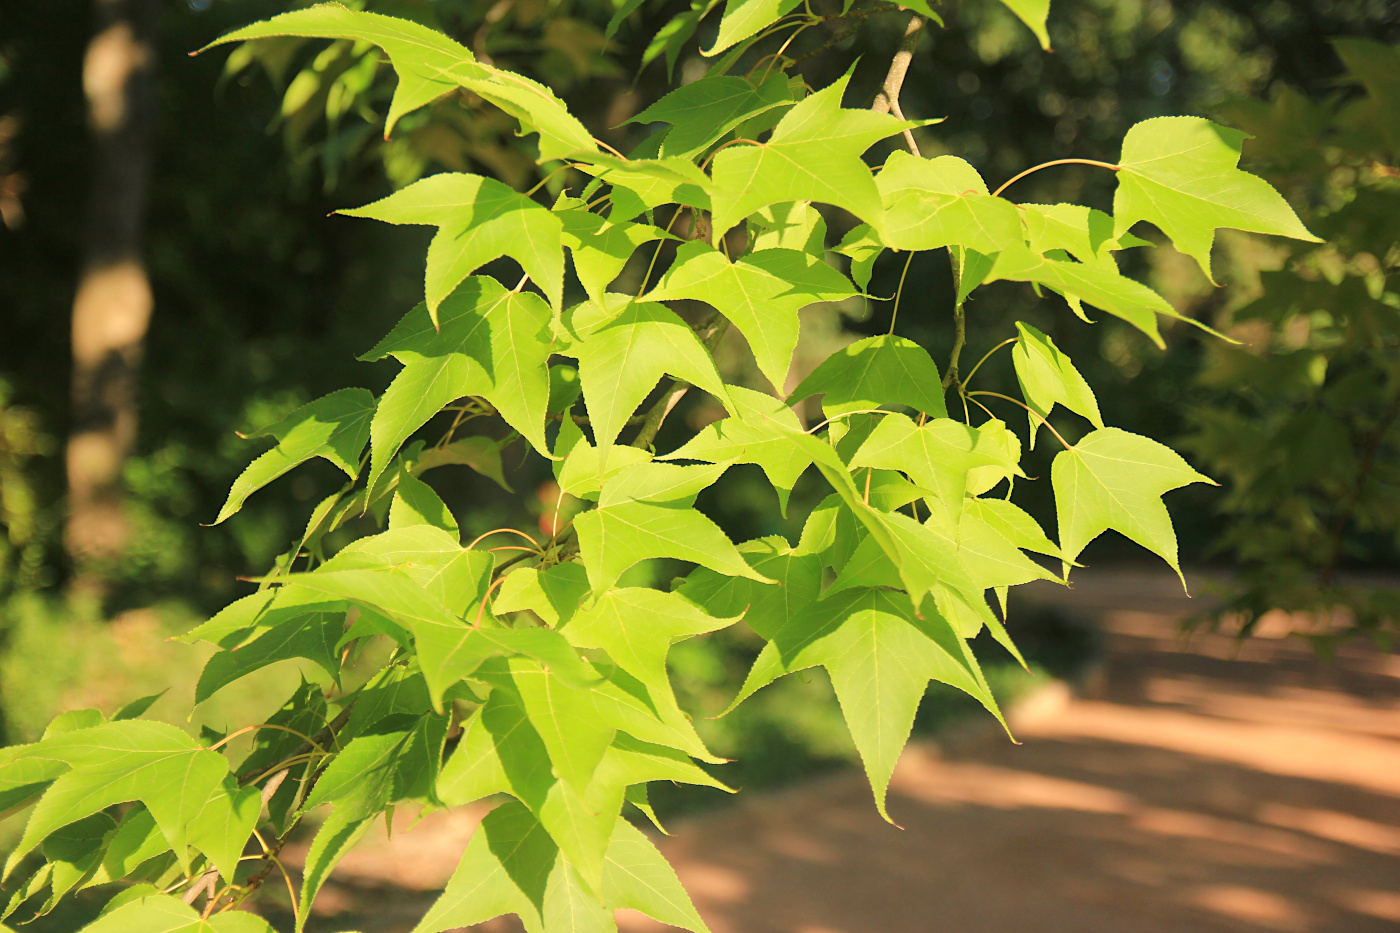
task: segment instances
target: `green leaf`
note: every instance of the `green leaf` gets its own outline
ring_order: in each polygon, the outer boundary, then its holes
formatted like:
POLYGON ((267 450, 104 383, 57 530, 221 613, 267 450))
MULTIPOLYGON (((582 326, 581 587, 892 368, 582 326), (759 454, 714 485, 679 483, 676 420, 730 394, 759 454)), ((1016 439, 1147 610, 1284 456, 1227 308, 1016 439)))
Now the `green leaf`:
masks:
POLYGON ((905 595, 882 589, 853 589, 819 600, 797 614, 762 650, 731 708, 781 675, 819 665, 828 670, 850 732, 863 761, 881 817, 889 819, 885 806, 886 790, 897 759, 908 738, 918 704, 931 678, 967 692, 996 714, 997 705, 975 671, 975 663, 962 640, 942 617, 925 606, 923 618, 914 614, 905 595))
POLYGON ((468 50, 441 33, 415 22, 367 12, 353 11, 338 3, 324 3, 305 9, 282 14, 225 35, 205 48, 231 42, 281 36, 328 38, 373 42, 387 53, 399 79, 385 125, 386 138, 400 117, 456 89, 461 84, 458 76, 487 77, 488 71, 476 63, 468 50))
POLYGON ((851 277, 864 292, 868 290, 875 260, 885 252, 886 248, 868 224, 861 223, 855 226, 849 231, 834 250, 839 253, 848 257, 851 262, 850 271, 851 277))
POLYGON ((624 222, 610 223, 599 215, 585 209, 585 201, 562 197, 554 212, 563 222, 562 244, 570 250, 576 274, 590 298, 602 303, 608 285, 621 274, 626 264, 638 247, 652 241, 671 238, 670 234, 652 225, 624 222))
POLYGON ((798 337, 799 327, 798 311, 815 302, 842 300, 855 294, 848 281, 819 258, 796 250, 772 249, 752 253, 734 262, 702 241, 692 241, 680 246, 674 263, 646 298, 653 301, 692 299, 706 302, 735 324, 745 336, 764 376, 779 390, 783 389, 798 337))
POLYGON ((486 437, 463 437, 442 447, 432 447, 422 452, 410 466, 410 472, 416 475, 444 465, 465 465, 478 473, 491 479, 508 492, 513 492, 503 473, 502 451, 513 439, 494 439, 486 437))
POLYGON ((605 483, 598 499, 599 507, 604 508, 628 502, 647 502, 692 507, 699 493, 713 485, 727 469, 730 464, 704 465, 680 465, 655 461, 645 461, 626 467, 605 483))
POLYGON ((1212 282, 1210 252, 1216 229, 1226 227, 1249 232, 1278 235, 1320 243, 1298 220, 1290 205, 1265 181, 1237 168, 1244 133, 1197 117, 1158 117, 1135 124, 1124 138, 1114 202, 1115 233, 1120 235, 1142 219, 1159 227, 1179 250, 1193 257, 1212 282))
POLYGON ((1014 460, 1008 461, 996 441, 980 429, 946 418, 934 418, 921 427, 901 413, 885 415, 850 460, 850 468, 870 467, 904 472, 919 486, 936 491, 951 525, 955 527, 963 506, 969 470, 983 466, 992 466, 1013 474, 1022 475, 1014 460))
POLYGON ((484 98, 517 119, 527 131, 539 132, 540 161, 592 154, 598 151, 589 133, 549 88, 529 78, 476 62, 469 51, 438 32, 412 22, 371 13, 350 10, 340 4, 326 3, 304 10, 290 12, 226 35, 210 45, 272 36, 297 36, 344 39, 373 42, 388 54, 400 79, 386 124, 386 136, 400 116, 429 103, 460 85, 484 98))
POLYGON ((725 574, 753 579, 763 583, 772 582, 748 565, 722 531, 708 517, 691 508, 631 501, 582 513, 575 520, 580 549, 593 592, 600 593, 612 587, 623 572, 642 560, 659 557, 669 557, 693 562, 725 574))
MULTIPOLYGON (((647 451, 627 446, 612 447, 607 452, 607 459, 605 464, 599 450, 581 438, 581 431, 578 440, 567 452, 561 466, 556 463, 557 477, 561 490, 574 497, 596 500, 605 484, 622 470, 636 464, 649 461, 652 455, 647 451)), ((565 453, 556 446, 556 456, 565 453)), ((561 428, 561 440, 565 432, 561 428)))
POLYGON ((757 83, 755 79, 724 75, 711 75, 677 88, 626 122, 641 124, 663 121, 672 125, 661 142, 660 155, 688 158, 698 155, 746 120, 774 108, 792 103, 786 75, 778 72, 757 83))
POLYGON ((951 156, 941 156, 926 160, 898 150, 891 155, 875 179, 885 209, 884 228, 881 237, 884 245, 894 249, 924 251, 955 244, 983 253, 994 253, 1021 237, 1021 220, 1015 205, 999 197, 991 196, 980 174, 964 160, 951 156))
POLYGON ((563 629, 564 636, 576 647, 604 649, 615 663, 648 687, 654 695, 670 695, 671 687, 666 668, 666 657, 671 646, 681 640, 730 626, 739 620, 739 614, 726 619, 711 616, 681 595, 648 588, 623 588, 604 592, 596 600, 580 609, 563 629))
POLYGON ((1059 533, 1065 561, 1074 561, 1088 543, 1105 530, 1113 529, 1163 558, 1180 575, 1175 534, 1161 496, 1168 491, 1197 482, 1215 483, 1190 467, 1178 454, 1150 439, 1115 428, 1104 428, 1089 433, 1077 444, 1057 455, 1052 465, 1052 479, 1060 528, 1059 533))
POLYGON ((522 803, 508 802, 493 810, 484 817, 442 895, 414 929, 413 933, 434 933, 480 923, 510 912, 519 916, 528 933, 542 933, 547 929, 543 917, 552 874, 565 870, 556 845, 534 815, 522 803))
POLYGON ((189 826, 189 842, 207 856, 227 883, 235 879, 239 860, 257 822, 263 805, 259 788, 252 786, 240 787, 230 774, 189 826))
POLYGON ((964 506, 964 517, 972 516, 989 525, 1016 547, 1059 558, 1062 554, 1060 548, 1051 541, 1032 517, 1019 507, 1004 499, 986 498, 974 498, 967 501, 964 506))
POLYGON ((700 386, 725 403, 730 400, 709 353, 692 330, 675 313, 656 303, 634 303, 608 322, 588 332, 577 343, 560 351, 578 359, 584 399, 597 447, 606 456, 630 416, 665 374, 700 386))
POLYGON ((713 56, 756 34, 799 5, 800 0, 727 0, 717 36, 709 49, 700 53, 706 56, 713 56))
POLYGON ((575 561, 543 568, 519 568, 507 574, 492 605, 493 612, 500 613, 531 610, 547 624, 556 627, 570 619, 590 590, 585 568, 575 561))
POLYGON ((668 862, 642 832, 624 820, 617 820, 607 854, 602 879, 602 892, 604 903, 611 907, 637 910, 662 923, 700 933, 708 933, 708 929, 697 912, 668 862))
POLYGON ((1046 24, 1050 7, 1050 0, 1000 0, 1004 5, 1032 30, 1043 48, 1047 51, 1051 50, 1046 24))
POLYGON ((860 155, 876 141, 923 124, 868 110, 841 109, 840 105, 850 74, 799 102, 783 117, 766 143, 730 146, 715 154, 712 167, 713 236, 717 239, 752 212, 776 203, 804 200, 817 201, 843 207, 881 232, 883 217, 879 189, 860 155))
POLYGON ((769 639, 800 610, 818 598, 822 584, 822 563, 817 554, 799 552, 789 547, 785 539, 774 536, 746 542, 738 546, 738 550, 755 570, 776 581, 776 586, 758 584, 751 580, 717 573, 704 567, 698 567, 688 575, 685 582, 676 592, 718 618, 743 615, 743 621, 760 636, 769 639))
POLYGON ((1025 228, 1027 242, 1034 253, 1043 254, 1052 250, 1064 250, 1081 262, 1103 264, 1116 273, 1118 267, 1111 257, 1112 251, 1151 244, 1127 232, 1115 238, 1113 217, 1103 212, 1076 204, 1059 203, 1054 205, 1034 204, 1017 204, 1025 228))
POLYGON ((1146 334, 1161 348, 1165 345, 1158 329, 1157 314, 1189 321, 1207 330, 1204 326, 1190 318, 1184 318, 1163 298, 1149 287, 1120 274, 1110 256, 1105 262, 1092 264, 1052 259, 1035 254, 1023 244, 1010 244, 998 256, 986 281, 1008 280, 1037 283, 1060 293, 1080 317, 1088 321, 1079 302, 1087 302, 1125 320, 1146 334))
POLYGON ((460 533, 455 517, 432 488, 409 472, 401 476, 390 508, 388 523, 390 529, 419 524, 428 525, 442 529, 457 538, 460 533))
POLYGON ((1028 413, 1030 442, 1033 448, 1040 427, 1057 403, 1084 417, 1098 428, 1105 427, 1093 391, 1066 355, 1062 353, 1050 338, 1033 327, 1017 321, 1018 339, 1012 350, 1014 368, 1026 403, 1035 414, 1028 413))
POLYGON ((146 804, 170 845, 185 865, 188 860, 186 845, 188 828, 228 774, 228 763, 219 753, 208 751, 183 732, 167 724, 142 720, 125 720, 51 736, 21 752, 26 757, 67 764, 70 769, 55 780, 32 811, 21 840, 11 852, 5 866, 6 876, 53 831, 115 804, 137 799, 146 804))
POLYGON ((940 376, 936 365, 926 351, 913 341, 893 335, 880 335, 858 341, 831 355, 796 388, 787 400, 790 405, 812 395, 823 394, 823 411, 830 418, 853 412, 875 409, 891 405, 905 405, 935 417, 947 417, 940 376))
POLYGON ((302 885, 299 894, 299 916, 298 933, 304 926, 315 898, 334 866, 357 844, 374 822, 374 817, 350 817, 350 808, 337 806, 319 827, 305 858, 302 885))
POLYGON ((372 488, 404 441, 452 400, 470 395, 485 397, 496 407, 504 419, 542 453, 548 451, 543 431, 549 390, 547 361, 551 350, 548 328, 550 310, 535 294, 510 292, 488 277, 471 277, 441 305, 439 330, 418 305, 363 359, 374 360, 393 355, 404 366, 379 401, 371 429, 372 467, 368 483, 372 488))
POLYGON ((763 470, 777 493, 781 511, 785 515, 788 501, 797 480, 812 462, 802 449, 791 442, 791 435, 803 431, 796 415, 781 399, 738 386, 728 386, 729 393, 734 402, 731 415, 702 429, 681 447, 660 459, 690 459, 718 463, 736 462, 756 464, 763 470))
POLYGON ((277 445, 254 460, 235 481, 214 524, 219 524, 239 511, 250 495, 298 465, 316 457, 322 457, 335 465, 353 480, 358 475, 360 455, 368 438, 370 420, 376 404, 371 393, 363 389, 351 388, 336 391, 300 408, 282 420, 249 436, 253 437, 270 435, 276 438, 277 445))
POLYGON ((554 307, 561 307, 563 285, 562 220, 551 211, 494 179, 463 173, 440 173, 423 179, 369 205, 339 212, 347 215, 375 219, 394 224, 419 224, 439 227, 428 250, 426 278, 426 302, 434 324, 438 322, 440 305, 468 275, 489 261, 506 255, 519 262, 554 307))
POLYGON ((232 645, 210 657, 202 671, 195 692, 195 703, 202 703, 219 690, 250 673, 277 662, 294 658, 308 659, 323 671, 328 678, 339 679, 340 665, 336 647, 345 630, 346 604, 338 602, 305 607, 302 612, 287 610, 265 614, 263 618, 286 618, 250 641, 232 645))
POLYGON ((169 845, 147 808, 136 806, 129 810, 122 818, 116 829, 109 837, 98 869, 82 886, 86 888, 123 879, 148 860, 169 851, 169 845))
POLYGON ((83 928, 82 933, 275 933, 274 929, 262 918, 246 912, 229 912, 217 914, 204 921, 195 909, 178 898, 168 895, 152 894, 127 901, 109 912, 105 912, 94 922, 83 928))
POLYGON ((795 201, 770 205, 749 216, 748 225, 753 237, 751 252, 759 252, 772 249, 788 249, 810 254, 820 259, 825 258, 827 227, 824 217, 807 201, 795 201))

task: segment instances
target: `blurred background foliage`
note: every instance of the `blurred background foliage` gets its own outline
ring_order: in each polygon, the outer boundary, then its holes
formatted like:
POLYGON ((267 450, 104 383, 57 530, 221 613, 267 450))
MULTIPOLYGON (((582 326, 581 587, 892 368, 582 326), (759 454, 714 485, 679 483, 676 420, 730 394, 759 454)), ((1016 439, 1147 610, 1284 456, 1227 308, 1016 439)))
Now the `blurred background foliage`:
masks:
MULTIPOLYGON (((481 101, 455 94, 405 118, 390 142, 381 137, 393 76, 376 54, 350 43, 269 42, 189 59, 186 54, 231 28, 299 5, 291 0, 181 0, 160 5, 157 126, 146 256, 156 302, 140 384, 141 439, 123 474, 132 539, 124 554, 101 568, 101 596, 69 594, 73 565, 63 551, 64 477, 60 443, 69 430, 68 317, 79 262, 88 153, 81 79, 91 0, 8 0, 0 10, 0 649, 0 706, 10 742, 30 739, 59 708, 115 705, 172 682, 188 692, 203 657, 163 641, 247 590, 238 578, 262 571, 304 527, 309 510, 338 482, 329 467, 309 463, 253 498, 233 520, 209 528, 232 479, 263 446, 240 437, 345 384, 382 391, 394 368, 354 361, 422 296, 422 252, 432 231, 327 216, 442 169, 487 173, 519 187, 535 180, 529 146, 481 101)), ((1035 163, 1072 156, 1113 161, 1128 126, 1155 114, 1204 113, 1256 133, 1246 164, 1270 177, 1330 244, 1293 252, 1246 236, 1221 237, 1217 290, 1169 248, 1125 261, 1188 314, 1230 329, 1242 347, 1206 346, 1193 328, 1168 326, 1165 353, 1113 319, 1086 327, 1058 302, 1005 282, 980 290, 969 305, 969 362, 994 346, 1023 318, 1049 334, 1086 371, 1109 422, 1164 439, 1188 437, 1198 465, 1226 485, 1172 496, 1184 561, 1245 570, 1235 604, 1250 620, 1271 607, 1380 606, 1385 590, 1343 588, 1351 573, 1393 566, 1397 555, 1395 478, 1397 141, 1373 130, 1397 125, 1394 51, 1374 43, 1344 64, 1331 38, 1400 39, 1396 5, 1384 0, 1055 0, 1049 53, 999 4, 984 0, 938 3, 947 25, 927 30, 902 94, 907 115, 948 119, 915 132, 925 156, 951 152, 973 162, 993 186, 1035 163)), ((668 67, 686 81, 703 75, 714 16, 667 46, 645 44, 656 25, 690 8, 684 0, 651 0, 617 23, 610 0, 369 0, 361 6, 441 27, 480 55, 552 85, 600 138, 626 151, 650 129, 624 122, 664 93, 668 67)), ((725 780, 754 788, 853 757, 827 683, 817 673, 783 680, 727 719, 696 722, 719 755, 738 759, 725 780)), ((547 525, 568 509, 546 469, 531 473, 519 443, 499 453, 513 495, 471 468, 438 469, 432 479, 469 539, 493 527, 547 525)), ((856 62, 852 99, 872 97, 908 18, 896 11, 809 31, 787 48, 812 86, 824 86, 856 62)), ((700 504, 737 539, 795 532, 823 489, 813 476, 798 486, 785 520, 757 470, 735 468, 700 504)), ((679 688, 699 717, 724 707, 758 648, 740 629, 681 645, 672 653, 679 688)), ((1093 638, 1064 618, 1013 609, 1012 624, 1037 672, 988 671, 1003 698, 1048 675, 1069 676, 1093 651, 1093 638)), ((952 342, 948 262, 931 255, 910 267, 896 328, 945 360, 952 342)), ((889 329, 891 301, 859 299, 806 311, 794 380, 844 342, 889 329)), ((1074 201, 1111 209, 1113 175, 1077 164, 1036 173, 1011 192, 1021 201, 1074 201)), ((212 701, 200 718, 218 726, 221 704, 278 705, 298 676, 290 670, 212 701)), ((661 449, 720 413, 692 396, 657 441, 661 449)), ((1044 521, 1050 517, 1047 450, 1016 498, 1044 521)), ((728 381, 760 385, 749 351, 735 335, 719 351, 728 381)), ((1006 392, 1015 380, 1006 352, 978 371, 981 387, 1006 392)), ((936 729, 961 710, 949 696, 931 691, 920 727, 936 729)), ((892 297, 904 263, 885 257, 876 266, 870 294, 892 297)), ((1105 538, 1084 555, 1086 563, 1135 558, 1130 546, 1105 538)), ((659 563, 636 568, 634 583, 668 580, 677 570, 659 563)), ((1071 440, 1084 430, 1067 415, 1055 425, 1071 440)), ((825 220, 836 238, 850 223, 833 212, 825 220)), ((1373 626, 1388 609, 1353 614, 1373 626)))

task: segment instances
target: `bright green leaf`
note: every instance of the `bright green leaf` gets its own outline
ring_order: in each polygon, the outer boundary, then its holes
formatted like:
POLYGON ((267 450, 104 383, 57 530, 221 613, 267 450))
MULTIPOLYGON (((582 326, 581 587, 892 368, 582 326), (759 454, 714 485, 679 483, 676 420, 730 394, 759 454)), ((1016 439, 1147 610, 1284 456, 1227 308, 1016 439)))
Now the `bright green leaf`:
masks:
POLYGON ((1101 428, 1105 426, 1092 390, 1068 357, 1057 348, 1052 339, 1029 325, 1017 321, 1018 339, 1012 350, 1014 366, 1025 402, 1034 414, 1028 413, 1031 447, 1042 424, 1057 402, 1101 428))
POLYGON ((893 335, 881 335, 860 340, 833 354, 805 379, 788 398, 789 405, 813 395, 823 394, 823 411, 828 417, 900 404, 936 417, 947 417, 940 376, 936 365, 925 350, 913 341, 893 335))

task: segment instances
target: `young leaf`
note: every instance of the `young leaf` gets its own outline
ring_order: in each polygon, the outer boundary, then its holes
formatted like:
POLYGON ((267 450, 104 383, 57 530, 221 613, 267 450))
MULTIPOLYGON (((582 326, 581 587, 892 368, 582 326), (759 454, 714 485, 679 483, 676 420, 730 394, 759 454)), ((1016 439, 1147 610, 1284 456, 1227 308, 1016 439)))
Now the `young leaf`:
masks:
POLYGON ((1030 421, 1030 446, 1033 446, 1040 427, 1057 402, 1101 428, 1105 426, 1092 390, 1067 356, 1058 349, 1052 339, 1024 322, 1017 322, 1018 339, 1012 350, 1014 368, 1026 404, 1035 414, 1027 413, 1030 421))
POLYGON ((752 36, 789 12, 799 4, 800 0, 727 0, 717 36, 709 49, 701 51, 703 55, 713 56, 752 36))
POLYGON ((496 614, 526 610, 532 611, 548 625, 556 627, 570 620, 590 590, 585 568, 576 561, 554 565, 543 569, 532 568, 520 568, 506 575, 491 608, 496 614))
POLYGON ((389 335, 361 358, 372 361, 393 355, 404 367, 380 399, 371 428, 372 467, 368 483, 373 487, 405 440, 452 400, 468 395, 483 396, 493 403, 503 418, 540 451, 546 452, 544 425, 549 389, 547 361, 551 351, 548 330, 550 310, 535 294, 508 292, 492 278, 472 276, 440 307, 440 329, 424 314, 421 304, 404 317, 389 335))
POLYGON ((892 249, 922 251, 956 244, 983 253, 994 253, 1021 236, 1021 220, 1015 205, 999 197, 992 197, 979 173, 967 162, 954 156, 941 156, 926 160, 898 150, 891 155, 875 179, 885 210, 881 239, 884 245, 892 249))
POLYGON ((580 376, 585 389, 584 400, 600 455, 610 449, 630 416, 665 374, 691 382, 727 403, 728 395, 711 358, 691 328, 673 312, 658 303, 635 303, 611 320, 583 336, 579 342, 561 351, 578 359, 580 376))
POLYGON ((663 121, 672 125, 661 141, 659 156, 693 158, 746 120, 774 108, 792 103, 787 76, 779 72, 758 83, 754 79, 725 75, 711 75, 677 88, 626 122, 641 124, 663 121))
POLYGON ((375 402, 371 393, 364 389, 353 388, 339 390, 301 407, 280 421, 255 433, 251 437, 270 435, 276 438, 277 445, 254 460, 234 482, 214 524, 218 524, 237 513, 248 496, 298 465, 319 456, 334 464, 353 480, 358 475, 360 455, 368 438, 375 402))
POLYGON ((799 325, 798 311, 814 302, 838 301, 856 294, 848 281, 819 258, 795 250, 773 249, 752 253, 734 262, 702 241, 690 241, 679 249, 674 263, 646 299, 654 301, 695 299, 713 306, 738 327, 748 341, 763 374, 780 392, 784 385, 798 337, 799 325))
POLYGON ((680 448, 658 459, 701 460, 713 463, 735 462, 756 464, 762 469, 777 493, 781 512, 785 515, 788 500, 798 478, 811 465, 812 459, 790 441, 791 435, 802 430, 796 415, 783 401, 762 393, 736 386, 728 386, 729 392, 735 404, 730 416, 705 427, 680 448))
POLYGON ((868 290, 875 260, 886 251, 886 247, 874 233, 869 224, 861 223, 852 228, 835 248, 835 251, 848 257, 851 262, 850 271, 851 277, 863 291, 868 290))
POLYGON ((863 761, 881 817, 889 819, 885 806, 886 789, 897 759, 908 738, 918 704, 931 678, 965 691, 996 713, 996 703, 975 672, 968 648, 942 617, 925 606, 923 618, 915 615, 905 595, 882 589, 853 589, 819 600, 795 616, 764 648, 730 709, 760 688, 784 674, 819 665, 828 670, 850 732, 863 761))
POLYGON ((1057 455, 1051 467, 1064 560, 1073 561, 1090 541, 1107 529, 1115 530, 1163 558, 1181 576, 1177 558, 1177 544, 1171 520, 1160 498, 1167 491, 1198 482, 1215 483, 1190 467, 1178 454, 1150 439, 1114 428, 1092 431, 1077 444, 1057 455))
POLYGON ((965 503, 964 516, 973 516, 990 526, 1018 548, 1059 558, 1062 554, 1060 548, 1051 541, 1032 517, 1019 507, 1004 499, 988 498, 974 498, 965 503))
POLYGON ((1036 36, 1043 49, 1050 51, 1051 49, 1046 25, 1050 6, 1050 0, 1002 0, 1003 4, 1029 27, 1036 36))
POLYGON ((750 213, 776 203, 801 200, 817 201, 843 207, 881 232, 883 216, 879 192, 869 169, 859 156, 875 142, 921 124, 868 110, 841 109, 840 102, 849 79, 849 74, 796 104, 777 125, 767 143, 730 146, 715 154, 712 170, 713 233, 716 240, 750 213))
POLYGON ((1250 232, 1279 235, 1311 242, 1320 242, 1298 219, 1291 207, 1266 181, 1236 168, 1245 133, 1196 117, 1159 117, 1140 122, 1130 128, 1124 139, 1114 203, 1115 233, 1120 236, 1141 219, 1158 226, 1179 250, 1193 257, 1213 283, 1210 254, 1216 228, 1227 227, 1250 232))
POLYGON ((249 642, 238 644, 214 654, 205 664, 196 687, 195 703, 202 703, 220 689, 253 672, 276 662, 296 658, 308 660, 321 669, 326 677, 339 680, 340 665, 336 646, 345 630, 346 604, 340 603, 327 608, 307 607, 307 611, 297 613, 249 642))
POLYGON ((425 281, 427 306, 434 324, 438 324, 439 306, 467 276, 489 261, 506 255, 518 261, 556 309, 562 306, 563 275, 562 236, 563 222, 556 214, 494 179, 463 173, 441 173, 424 178, 374 203, 339 213, 397 224, 431 225, 439 228, 429 248, 425 281))
POLYGON ((721 573, 753 579, 761 583, 773 582, 748 566, 732 543, 710 519, 695 509, 641 502, 624 502, 620 504, 585 512, 575 519, 580 549, 593 592, 597 594, 609 589, 623 572, 642 560, 658 557, 670 557, 694 562, 721 573))
MULTIPOLYGON (((233 776, 228 774, 189 827, 189 842, 204 853, 226 881, 235 880, 239 860, 257 822, 263 805, 259 788, 252 786, 239 787, 233 776)), ((104 865, 111 861, 104 856, 104 865)))
POLYGON ((790 405, 810 396, 823 394, 822 409, 830 419, 853 412, 875 409, 890 405, 904 405, 936 417, 948 417, 937 366, 922 347, 910 340, 893 335, 880 335, 857 341, 833 354, 799 384, 787 400, 790 405))

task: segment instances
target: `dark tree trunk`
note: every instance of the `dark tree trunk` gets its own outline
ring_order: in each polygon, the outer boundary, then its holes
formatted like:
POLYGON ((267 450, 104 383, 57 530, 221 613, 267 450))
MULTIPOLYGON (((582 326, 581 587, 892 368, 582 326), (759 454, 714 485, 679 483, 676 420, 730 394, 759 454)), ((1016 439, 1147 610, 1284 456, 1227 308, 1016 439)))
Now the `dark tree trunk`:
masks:
POLYGON ((79 580, 90 579, 93 566, 120 557, 130 535, 121 486, 122 468, 136 441, 138 417, 136 391, 142 348, 154 304, 143 258, 143 230, 149 190, 155 110, 154 78, 157 7, 155 0, 94 0, 95 29, 84 60, 83 79, 92 147, 91 178, 84 257, 72 312, 72 364, 71 427, 66 458, 69 498, 66 546, 77 567, 79 580))

